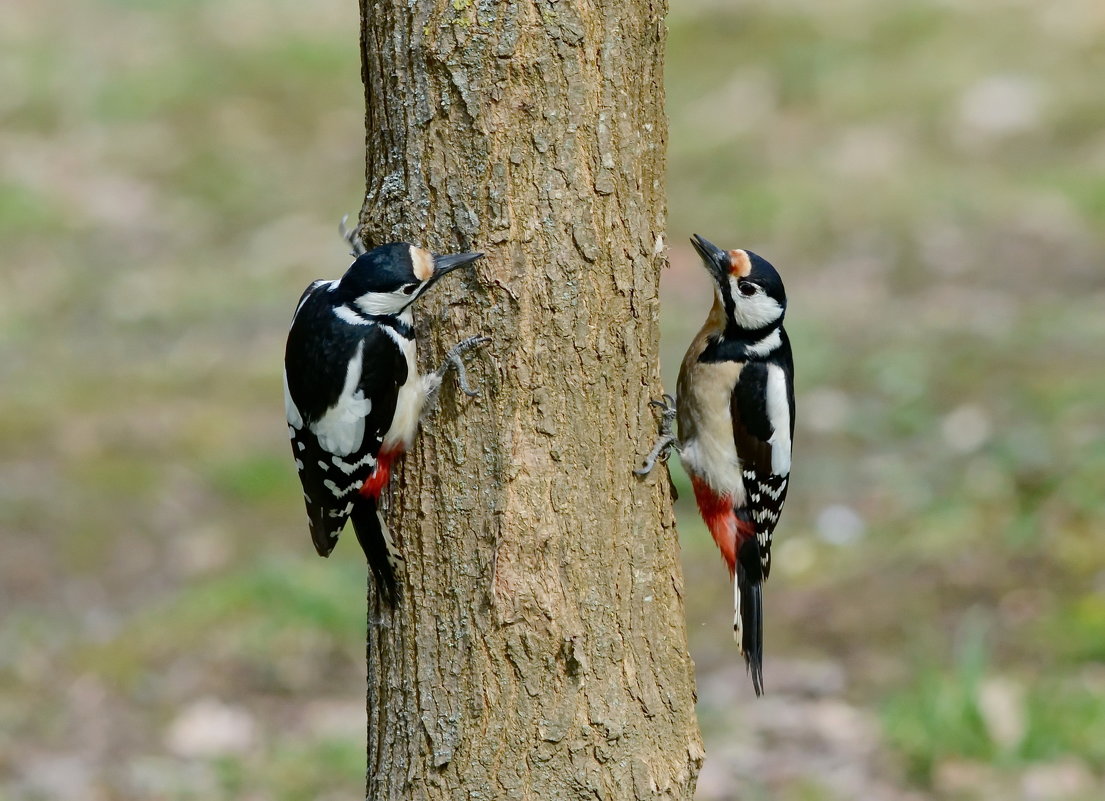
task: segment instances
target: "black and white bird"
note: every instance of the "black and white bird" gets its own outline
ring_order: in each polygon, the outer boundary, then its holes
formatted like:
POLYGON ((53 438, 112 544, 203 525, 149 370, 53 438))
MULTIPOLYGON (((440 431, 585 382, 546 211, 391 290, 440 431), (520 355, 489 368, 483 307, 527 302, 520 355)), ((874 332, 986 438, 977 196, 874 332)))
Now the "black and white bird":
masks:
POLYGON ((284 378, 286 413, 293 454, 303 490, 311 536, 319 556, 329 556, 347 519, 351 519, 382 599, 393 605, 398 595, 397 572, 402 559, 378 507, 394 461, 410 446, 427 402, 434 398, 450 365, 456 367, 461 388, 471 396, 460 357, 463 352, 489 340, 485 337, 469 337, 450 350, 441 369, 427 374, 418 373, 411 306, 443 276, 480 258, 482 253, 436 255, 408 243, 386 244, 365 252, 352 235, 356 258, 340 280, 316 280, 304 291, 295 310, 286 344, 284 378))
POLYGON ((770 573, 772 538, 788 491, 795 412, 791 345, 782 324, 788 303, 781 277, 772 265, 757 254, 740 249, 725 251, 696 234, 691 241, 714 281, 714 303, 704 324, 685 354, 678 377, 677 401, 666 395, 663 404, 662 436, 638 474, 645 474, 674 446, 691 478, 698 507, 734 579, 734 634, 750 671, 756 695, 763 694, 763 622, 762 585, 770 573), (678 418, 679 440, 670 433, 671 418, 678 418))

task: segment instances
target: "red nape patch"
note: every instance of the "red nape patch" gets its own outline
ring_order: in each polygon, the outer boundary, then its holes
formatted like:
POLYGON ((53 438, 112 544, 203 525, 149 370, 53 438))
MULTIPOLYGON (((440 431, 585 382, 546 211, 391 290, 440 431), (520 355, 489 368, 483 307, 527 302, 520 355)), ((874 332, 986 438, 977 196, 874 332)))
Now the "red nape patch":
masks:
POLYGON ((719 495, 704 481, 692 475, 692 484, 696 500, 700 513, 722 554, 732 578, 735 569, 738 523, 730 494, 719 495))
POLYGON ((365 481, 359 491, 362 496, 374 499, 378 499, 389 481, 392 464, 397 457, 401 454, 401 450, 381 451, 377 456, 376 468, 365 481))

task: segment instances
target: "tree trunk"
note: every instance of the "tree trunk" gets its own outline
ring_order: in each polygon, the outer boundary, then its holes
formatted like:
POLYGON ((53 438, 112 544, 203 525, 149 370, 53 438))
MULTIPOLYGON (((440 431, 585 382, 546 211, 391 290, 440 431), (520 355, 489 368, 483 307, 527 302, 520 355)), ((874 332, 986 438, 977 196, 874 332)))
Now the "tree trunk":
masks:
POLYGON ((360 222, 369 245, 405 239, 438 251, 484 250, 474 271, 442 280, 416 311, 423 369, 430 369, 446 347, 471 334, 490 334, 495 342, 468 360, 482 396, 473 401, 453 391, 451 380, 394 482, 389 518, 407 559, 402 600, 395 612, 379 611, 372 597, 368 638, 368 798, 378 801, 418 799, 691 799, 702 752, 694 711, 693 667, 687 651, 678 545, 664 471, 642 482, 631 473, 656 436, 656 416, 647 401, 661 393, 658 359, 658 282, 664 259, 666 123, 663 110, 664 0, 572 0, 494 3, 489 0, 362 1, 362 54, 367 103, 367 194, 360 222))

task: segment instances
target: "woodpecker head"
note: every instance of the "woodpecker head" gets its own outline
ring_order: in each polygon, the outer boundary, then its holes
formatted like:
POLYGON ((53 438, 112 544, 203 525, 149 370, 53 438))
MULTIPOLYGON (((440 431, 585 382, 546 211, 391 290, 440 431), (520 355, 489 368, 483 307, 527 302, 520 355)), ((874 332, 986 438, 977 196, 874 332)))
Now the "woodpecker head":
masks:
POLYGON ((753 252, 740 249, 725 251, 697 234, 690 240, 715 281, 715 291, 725 310, 727 319, 738 328, 747 331, 760 331, 775 327, 781 322, 786 310, 787 301, 782 281, 776 270, 769 262, 753 252))
POLYGON ((342 301, 354 305, 364 313, 372 315, 399 315, 444 275, 481 257, 483 253, 465 253, 436 255, 408 243, 392 243, 379 246, 359 256, 348 269, 336 288, 342 301))

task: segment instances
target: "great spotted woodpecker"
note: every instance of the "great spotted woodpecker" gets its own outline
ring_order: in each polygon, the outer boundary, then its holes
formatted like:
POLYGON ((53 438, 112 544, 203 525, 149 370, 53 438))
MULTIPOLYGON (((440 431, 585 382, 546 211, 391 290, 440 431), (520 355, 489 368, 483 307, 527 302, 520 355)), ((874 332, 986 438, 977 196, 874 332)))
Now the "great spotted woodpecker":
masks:
POLYGON ((469 337, 451 349, 439 370, 423 375, 417 371, 412 305, 443 276, 482 257, 481 253, 435 255, 408 243, 385 244, 366 252, 354 235, 347 234, 356 258, 340 280, 315 280, 302 294, 294 313, 286 345, 284 377, 285 404, 292 449, 303 490, 311 536, 318 555, 329 556, 347 519, 351 519, 382 599, 393 606, 398 596, 397 572, 402 561, 378 506, 395 460, 411 445, 426 403, 435 396, 450 364, 457 368, 460 387, 469 396, 476 396, 467 383, 461 353, 489 340, 485 337, 469 337))
POLYGON ((666 395, 663 403, 653 402, 663 409, 662 436, 638 474, 644 475, 674 447, 690 475, 698 508, 725 560, 734 583, 734 633, 748 666, 757 696, 763 693, 763 632, 762 583, 769 577, 772 536, 788 491, 794 421, 793 363, 790 342, 782 326, 787 304, 783 283, 773 265, 753 252, 738 249, 725 251, 696 234, 691 241, 715 283, 713 305, 706 321, 686 352, 679 375, 676 401, 666 395), (678 417, 679 441, 671 434, 671 420, 678 417))

